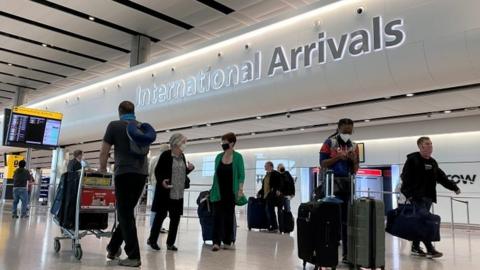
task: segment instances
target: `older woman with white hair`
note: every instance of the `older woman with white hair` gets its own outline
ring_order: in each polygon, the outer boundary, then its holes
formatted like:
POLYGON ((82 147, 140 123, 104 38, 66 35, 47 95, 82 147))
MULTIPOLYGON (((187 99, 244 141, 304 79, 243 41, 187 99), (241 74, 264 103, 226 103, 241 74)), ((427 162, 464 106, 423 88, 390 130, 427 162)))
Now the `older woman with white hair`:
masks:
POLYGON ((176 251, 179 249, 174 245, 181 215, 183 214, 184 193, 184 189, 189 187, 189 180, 187 176, 194 168, 192 164, 186 161, 184 154, 187 142, 187 138, 179 132, 172 135, 169 141, 170 146, 170 150, 164 151, 161 155, 155 168, 155 177, 157 181, 151 210, 156 213, 147 243, 153 250, 161 250, 157 242, 162 224, 168 213, 170 220, 169 231, 167 241, 167 250, 176 251))

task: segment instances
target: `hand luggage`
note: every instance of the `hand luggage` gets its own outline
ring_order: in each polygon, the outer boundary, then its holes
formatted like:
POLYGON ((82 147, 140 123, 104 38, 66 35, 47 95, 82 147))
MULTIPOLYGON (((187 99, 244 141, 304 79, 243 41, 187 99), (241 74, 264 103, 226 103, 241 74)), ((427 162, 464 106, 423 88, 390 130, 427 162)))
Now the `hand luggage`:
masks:
POLYGON ((396 209, 390 210, 387 214, 387 224, 385 231, 400 238, 412 241, 440 241, 440 226, 441 220, 440 216, 431 213, 422 208, 418 209, 414 204, 403 204, 396 209))
POLYGON ((60 181, 55 194, 55 198, 50 210, 50 213, 55 216, 53 217, 59 221, 61 220, 61 218, 60 214, 63 213, 62 210, 62 204, 65 190, 64 189, 67 173, 63 173, 60 179, 60 181))
MULTIPOLYGON (((214 221, 213 210, 212 205, 209 200, 209 196, 210 192, 208 191, 204 191, 199 194, 197 201, 197 206, 198 204, 197 212, 199 219, 201 227, 202 233, 202 238, 204 242, 213 240, 213 231, 214 221)), ((237 229, 236 217, 234 220, 234 231, 233 235, 234 237, 233 242, 237 241, 236 240, 236 227, 237 229)))
POLYGON ((266 214, 266 207, 265 203, 263 199, 259 198, 250 197, 248 200, 247 213, 247 218, 248 228, 249 230, 254 229, 268 229, 269 226, 266 214))
POLYGON ((287 234, 293 231, 294 229, 294 219, 292 213, 283 209, 279 209, 278 213, 278 217, 279 231, 282 233, 287 233, 287 234))
POLYGON ((329 267, 335 270, 338 264, 338 248, 341 230, 341 201, 333 198, 333 172, 327 170, 325 185, 327 197, 319 201, 310 202, 301 204, 298 211, 297 226, 297 236, 298 254, 299 258, 303 260, 303 265, 305 269, 307 262, 315 265, 318 267, 329 267))
POLYGON ((355 186, 354 179, 352 179, 352 198, 348 210, 348 224, 347 231, 348 239, 347 243, 348 247, 347 257, 348 261, 356 267, 374 269, 379 268, 384 269, 385 265, 385 241, 384 218, 384 205, 383 201, 377 200, 370 198, 355 198, 355 186))

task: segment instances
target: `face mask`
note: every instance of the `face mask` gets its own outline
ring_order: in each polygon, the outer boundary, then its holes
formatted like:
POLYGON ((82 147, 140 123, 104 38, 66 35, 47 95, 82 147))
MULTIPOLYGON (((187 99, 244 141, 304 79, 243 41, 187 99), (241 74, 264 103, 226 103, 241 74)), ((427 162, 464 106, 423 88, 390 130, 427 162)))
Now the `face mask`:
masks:
POLYGON ((281 168, 278 170, 282 173, 285 172, 285 168, 281 168))
POLYGON ((186 148, 186 144, 181 144, 179 147, 182 152, 184 152, 186 148))
POLYGON ((83 160, 81 160, 81 166, 83 167, 87 167, 87 162, 83 160))
POLYGON ((226 143, 222 144, 222 149, 225 151, 229 149, 230 148, 230 144, 229 143, 226 143))
POLYGON ((351 136, 350 134, 340 134, 341 139, 345 142, 348 142, 350 140, 351 136))

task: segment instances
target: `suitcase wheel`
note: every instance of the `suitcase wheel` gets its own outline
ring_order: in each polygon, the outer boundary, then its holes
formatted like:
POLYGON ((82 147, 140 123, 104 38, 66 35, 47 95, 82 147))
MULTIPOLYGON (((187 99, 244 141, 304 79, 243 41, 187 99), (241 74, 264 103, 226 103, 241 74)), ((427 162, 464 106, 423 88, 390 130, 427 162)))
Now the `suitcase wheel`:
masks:
POLYGON ((61 245, 59 239, 56 239, 55 237, 54 242, 54 249, 55 253, 58 253, 60 251, 61 247, 61 245))

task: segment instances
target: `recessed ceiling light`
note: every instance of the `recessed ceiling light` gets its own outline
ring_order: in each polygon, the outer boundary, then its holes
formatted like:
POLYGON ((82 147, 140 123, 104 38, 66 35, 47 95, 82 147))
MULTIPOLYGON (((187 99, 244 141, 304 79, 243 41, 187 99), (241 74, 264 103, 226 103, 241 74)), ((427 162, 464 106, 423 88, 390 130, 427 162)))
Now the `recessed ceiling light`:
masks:
POLYGON ((253 132, 252 131, 251 135, 255 135, 257 133, 253 132))
POLYGON ((257 117, 255 118, 259 120, 263 118, 261 116, 257 116, 257 117))
POLYGON ((415 95, 412 93, 410 93, 405 95, 408 97, 411 97, 415 95))
POLYGON ((370 122, 370 120, 369 119, 365 119, 364 122, 370 122))
POLYGON ((322 106, 321 108, 322 110, 326 110, 327 108, 327 106, 322 106))
POLYGON ((42 45, 43 47, 47 47, 48 45, 43 43, 42 45))
POLYGON ((10 66, 12 66, 12 64, 10 63, 7 64, 10 66))
POLYGON ((94 21, 96 19, 94 17, 90 16, 89 15, 89 20, 94 21))
POLYGON ((303 131, 306 129, 304 128, 299 129, 302 131, 303 131))
POLYGON ((447 114, 451 113, 451 110, 445 110, 444 113, 447 114))
POLYGON ((207 127, 211 127, 211 124, 209 123, 206 124, 207 127))
POLYGON ((214 140, 216 138, 212 137, 211 136, 210 140, 214 140))
POLYGON ((165 132, 169 133, 170 131, 168 128, 165 132))

